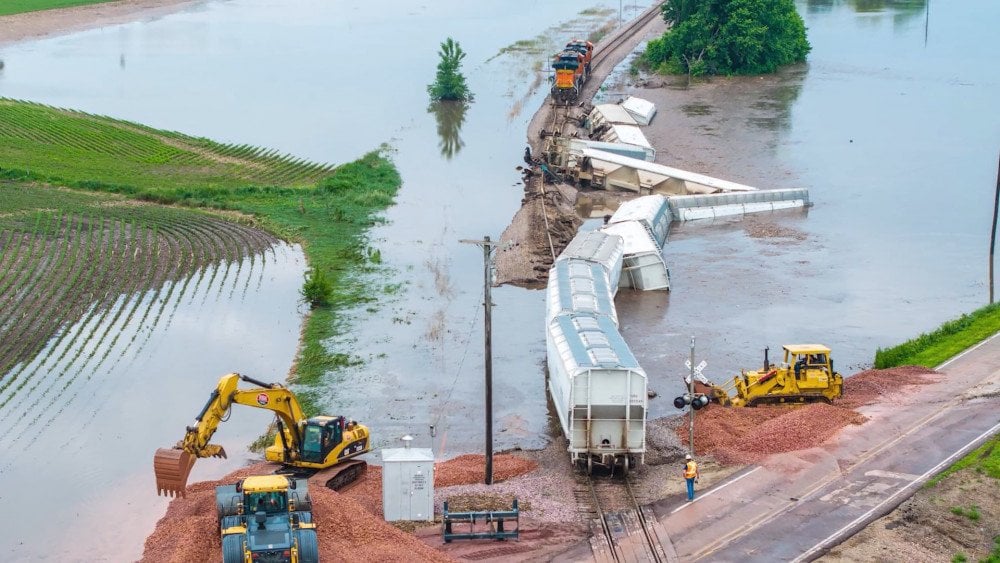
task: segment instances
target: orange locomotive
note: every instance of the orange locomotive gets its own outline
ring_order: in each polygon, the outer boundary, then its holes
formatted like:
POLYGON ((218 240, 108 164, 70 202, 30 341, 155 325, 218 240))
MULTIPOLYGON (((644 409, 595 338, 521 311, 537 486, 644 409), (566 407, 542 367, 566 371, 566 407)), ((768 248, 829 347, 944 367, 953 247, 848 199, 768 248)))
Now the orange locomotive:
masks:
POLYGON ((552 95, 555 101, 568 104, 577 100, 584 83, 589 75, 593 53, 593 44, 588 41, 574 39, 567 44, 566 49, 556 55, 552 65, 555 70, 555 82, 552 88, 552 95))

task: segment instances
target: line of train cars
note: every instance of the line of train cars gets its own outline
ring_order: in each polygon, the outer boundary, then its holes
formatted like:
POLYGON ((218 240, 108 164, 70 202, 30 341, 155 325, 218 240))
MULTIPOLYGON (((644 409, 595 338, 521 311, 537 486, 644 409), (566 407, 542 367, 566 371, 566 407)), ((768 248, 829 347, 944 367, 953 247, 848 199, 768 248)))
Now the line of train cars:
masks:
POLYGON ((555 74, 555 80, 551 92, 554 100, 558 103, 568 104, 576 101, 590 73, 594 47, 593 43, 579 39, 573 39, 566 45, 565 49, 555 55, 552 64, 555 74))
POLYGON ((630 248, 627 240, 609 228, 627 221, 644 230, 662 251, 671 217, 665 196, 656 195, 637 198, 623 204, 601 230, 579 232, 558 257, 549 272, 546 300, 546 336, 549 391, 566 438, 572 463, 590 474, 596 464, 623 474, 644 461, 647 400, 647 376, 621 335, 614 299, 619 287, 634 287, 623 274, 623 267, 630 261, 630 248))

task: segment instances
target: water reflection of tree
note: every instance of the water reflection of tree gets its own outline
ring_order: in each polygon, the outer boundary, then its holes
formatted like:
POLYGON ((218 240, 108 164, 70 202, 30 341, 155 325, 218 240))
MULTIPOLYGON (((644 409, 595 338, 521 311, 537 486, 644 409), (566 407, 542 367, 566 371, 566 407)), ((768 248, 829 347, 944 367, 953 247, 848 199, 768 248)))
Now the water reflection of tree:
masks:
POLYGON ((786 131, 790 129, 792 120, 791 111, 793 105, 799 96, 809 67, 804 64, 788 66, 779 70, 770 86, 761 91, 760 99, 752 105, 752 112, 748 119, 749 124, 768 131, 786 131))
POLYGON ((460 136, 461 128, 465 119, 465 114, 468 107, 467 103, 459 101, 440 101, 431 104, 428 111, 434 113, 437 123, 437 131, 440 138, 439 146, 441 155, 450 160, 465 146, 460 136))
POLYGON ((808 13, 823 13, 831 11, 835 6, 845 5, 858 13, 874 14, 881 13, 892 16, 896 24, 923 14, 930 0, 806 0, 805 5, 808 13))

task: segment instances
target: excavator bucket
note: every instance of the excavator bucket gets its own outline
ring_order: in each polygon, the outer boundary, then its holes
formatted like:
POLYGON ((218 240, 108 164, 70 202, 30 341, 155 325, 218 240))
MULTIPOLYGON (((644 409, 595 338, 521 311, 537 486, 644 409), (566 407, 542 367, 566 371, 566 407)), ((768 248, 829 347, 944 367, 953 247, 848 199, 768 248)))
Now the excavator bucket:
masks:
POLYGON ((156 450, 154 457, 154 470, 158 495, 185 497, 186 483, 192 467, 197 458, 184 450, 175 448, 169 449, 161 448, 156 450))

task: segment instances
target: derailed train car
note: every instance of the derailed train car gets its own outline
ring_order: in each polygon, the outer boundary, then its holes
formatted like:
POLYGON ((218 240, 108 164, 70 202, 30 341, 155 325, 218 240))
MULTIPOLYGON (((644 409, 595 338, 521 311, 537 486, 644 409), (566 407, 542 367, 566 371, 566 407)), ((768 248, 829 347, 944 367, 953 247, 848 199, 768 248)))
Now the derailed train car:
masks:
POLYGON ((557 261, 550 270, 547 285, 547 308, 546 323, 551 322, 557 315, 575 312, 587 312, 609 317, 618 327, 618 320, 614 300, 614 293, 609 286, 607 274, 601 264, 580 259, 572 258, 557 261))
POLYGON ((547 326, 549 388, 563 431, 569 442, 571 461, 591 473, 595 464, 626 474, 638 463, 644 463, 647 398, 647 377, 609 316, 591 313, 569 313, 555 316, 547 326))

